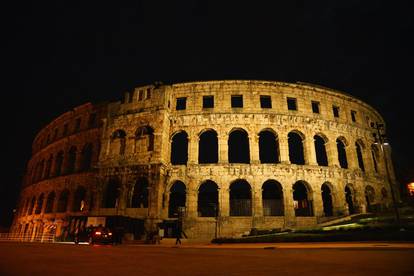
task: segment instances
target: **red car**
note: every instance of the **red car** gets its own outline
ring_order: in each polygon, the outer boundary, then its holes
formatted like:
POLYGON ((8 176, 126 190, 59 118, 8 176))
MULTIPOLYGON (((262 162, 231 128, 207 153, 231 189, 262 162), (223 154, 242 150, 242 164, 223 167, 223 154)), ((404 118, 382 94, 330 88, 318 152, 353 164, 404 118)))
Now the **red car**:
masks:
POLYGON ((109 228, 105 227, 97 226, 99 227, 90 227, 86 228, 86 230, 79 233, 75 235, 74 241, 77 245, 80 242, 87 242, 90 244, 101 243, 105 243, 110 244, 114 243, 114 239, 112 231, 109 228))

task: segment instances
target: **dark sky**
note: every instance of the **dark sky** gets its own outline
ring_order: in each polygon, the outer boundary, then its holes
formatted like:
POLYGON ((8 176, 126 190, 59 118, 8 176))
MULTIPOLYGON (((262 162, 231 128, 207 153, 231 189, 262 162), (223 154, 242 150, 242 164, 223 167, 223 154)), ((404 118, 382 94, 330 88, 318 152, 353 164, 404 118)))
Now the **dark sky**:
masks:
POLYGON ((166 83, 197 80, 232 79, 253 79, 295 82, 300 81, 313 83, 344 91, 364 100, 380 111, 388 124, 388 132, 400 181, 414 180, 414 151, 410 134, 413 123, 411 96, 412 92, 414 18, 409 1, 287 1, 283 4, 259 4, 257 0, 244 4, 240 0, 230 4, 203 1, 147 1, 81 1, 55 1, 51 4, 46 1, 19 2, 0 7, 2 37, 1 49, 2 83, 2 153, 3 167, 0 188, 0 226, 9 224, 26 162, 30 158, 31 143, 37 131, 55 117, 73 107, 88 101, 96 102, 120 99, 122 93, 140 85, 160 81, 166 83))

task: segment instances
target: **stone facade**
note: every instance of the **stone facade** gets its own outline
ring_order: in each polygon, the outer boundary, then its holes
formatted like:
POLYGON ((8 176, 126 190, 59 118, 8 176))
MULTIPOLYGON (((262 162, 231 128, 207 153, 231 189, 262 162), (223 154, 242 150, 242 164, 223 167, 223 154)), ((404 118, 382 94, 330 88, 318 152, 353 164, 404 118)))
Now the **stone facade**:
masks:
MULTIPOLYGON (((262 81, 207 81, 165 85, 153 85, 136 88, 132 93, 126 93, 122 101, 98 105, 86 104, 62 115, 40 131, 34 141, 32 157, 28 164, 18 210, 13 226, 13 231, 34 237, 47 231, 55 231, 57 236, 65 234, 63 229, 73 228, 73 218, 93 216, 113 217, 118 216, 141 220, 146 231, 153 229, 158 225, 165 228, 168 236, 179 223, 189 238, 204 238, 239 235, 251 229, 297 228, 315 225, 328 219, 353 213, 362 213, 390 206, 391 198, 381 149, 374 143, 372 123, 385 123, 377 111, 362 101, 344 93, 311 84, 262 81), (64 156, 57 162, 60 151, 64 156), (89 144, 92 150, 84 149, 89 144)), ((138 237, 139 233, 126 227, 126 235, 138 237)), ((390 161, 389 172, 394 181, 393 169, 390 161)))

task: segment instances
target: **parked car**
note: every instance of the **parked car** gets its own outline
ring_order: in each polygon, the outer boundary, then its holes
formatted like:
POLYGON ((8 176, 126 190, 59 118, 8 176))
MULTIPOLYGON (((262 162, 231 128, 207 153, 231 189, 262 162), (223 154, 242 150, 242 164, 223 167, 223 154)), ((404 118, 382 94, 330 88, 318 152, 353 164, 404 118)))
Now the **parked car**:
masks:
POLYGON ((101 243, 105 243, 110 244, 114 243, 114 239, 112 231, 109 228, 101 226, 96 226, 98 227, 88 227, 83 231, 81 231, 76 234, 75 235, 74 241, 77 245, 80 242, 87 242, 90 244, 101 243))

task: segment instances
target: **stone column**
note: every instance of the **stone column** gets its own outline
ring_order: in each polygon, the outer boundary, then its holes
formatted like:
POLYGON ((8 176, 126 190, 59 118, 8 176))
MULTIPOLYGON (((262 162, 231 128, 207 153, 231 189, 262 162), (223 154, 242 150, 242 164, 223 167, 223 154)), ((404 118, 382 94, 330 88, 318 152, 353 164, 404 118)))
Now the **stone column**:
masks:
POLYGON ((250 160, 250 163, 253 164, 258 164, 260 163, 259 150, 259 145, 258 140, 259 142, 259 136, 254 133, 249 133, 248 139, 249 139, 250 160))
MULTIPOLYGON (((189 188, 187 188, 186 201, 186 216, 190 218, 194 218, 198 216, 197 211, 197 198, 198 194, 197 191, 193 185, 189 185, 189 188)), ((190 184, 195 184, 193 183, 192 183, 190 184)))
POLYGON ((304 152, 305 160, 305 164, 312 165, 318 165, 317 161, 316 156, 315 144, 314 139, 310 133, 308 133, 304 141, 303 140, 304 152))
POLYGON ((199 146, 199 136, 194 134, 188 138, 188 163, 191 164, 198 164, 199 146))
POLYGON ((333 166, 340 167, 338 153, 337 147, 336 140, 334 140, 330 139, 325 145, 326 150, 328 159, 328 164, 329 166, 333 166))
POLYGON ((258 188, 252 188, 253 209, 253 213, 252 213, 254 217, 262 217, 263 215, 263 211, 262 194, 262 190, 260 186, 256 187, 258 188))
POLYGON ((278 135, 279 146, 280 158, 280 162, 286 164, 290 164, 289 151, 288 141, 288 137, 286 133, 283 132, 278 135))
POLYGON ((285 223, 284 227, 286 228, 290 228, 296 225, 296 218, 294 209, 293 198, 293 191, 291 185, 283 188, 284 206, 284 215, 285 223))
MULTIPOLYGON (((316 187, 317 188, 313 188, 312 198, 313 206, 314 216, 318 218, 324 216, 323 205, 323 201, 321 191, 321 189, 316 187)), ((309 194, 308 197, 309 199, 309 194)))
POLYGON ((355 145, 355 141, 350 139, 348 147, 347 145, 346 148, 346 152, 348 164, 348 168, 351 169, 355 169, 359 168, 358 162, 355 145))
POLYGON ((227 188, 221 188, 219 191, 219 205, 220 211, 219 213, 220 217, 227 217, 231 214, 229 212, 230 208, 230 204, 229 199, 230 201, 229 192, 229 188, 225 187, 227 188))
POLYGON ((219 164, 228 163, 228 136, 226 135, 219 134, 218 137, 218 143, 219 159, 219 164))

